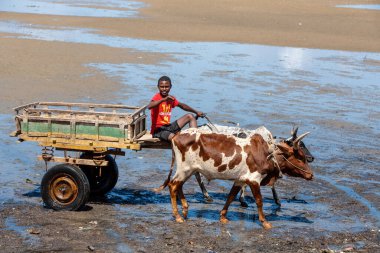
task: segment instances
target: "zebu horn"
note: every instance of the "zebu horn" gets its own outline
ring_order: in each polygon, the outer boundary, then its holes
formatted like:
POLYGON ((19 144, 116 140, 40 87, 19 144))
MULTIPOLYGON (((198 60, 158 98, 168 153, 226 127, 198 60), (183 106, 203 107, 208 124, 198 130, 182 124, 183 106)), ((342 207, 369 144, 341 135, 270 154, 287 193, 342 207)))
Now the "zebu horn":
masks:
POLYGON ((303 134, 298 137, 297 138, 297 139, 293 141, 293 145, 295 149, 298 149, 299 142, 306 136, 311 132, 307 132, 303 134))
POLYGON ((292 140, 295 140, 297 138, 298 126, 297 127, 293 127, 292 132, 291 130, 292 140))

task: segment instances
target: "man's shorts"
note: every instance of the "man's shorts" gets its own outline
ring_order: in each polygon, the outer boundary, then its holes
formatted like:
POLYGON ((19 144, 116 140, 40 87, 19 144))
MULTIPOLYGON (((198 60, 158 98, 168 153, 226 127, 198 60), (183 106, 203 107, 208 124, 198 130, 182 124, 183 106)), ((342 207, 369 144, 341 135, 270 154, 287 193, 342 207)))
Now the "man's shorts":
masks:
POLYGON ((169 141, 169 136, 172 132, 174 134, 180 131, 181 129, 178 124, 177 121, 174 121, 173 123, 166 125, 160 127, 156 129, 153 135, 154 138, 158 138, 161 140, 165 141, 169 141))

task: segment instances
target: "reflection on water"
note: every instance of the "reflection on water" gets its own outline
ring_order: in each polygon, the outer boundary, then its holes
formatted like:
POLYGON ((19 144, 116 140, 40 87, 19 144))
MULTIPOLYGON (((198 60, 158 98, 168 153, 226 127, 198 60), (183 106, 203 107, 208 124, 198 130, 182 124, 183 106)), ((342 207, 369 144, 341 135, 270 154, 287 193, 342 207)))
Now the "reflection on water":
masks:
POLYGON ((363 9, 376 10, 380 10, 380 5, 378 4, 356 4, 358 5, 352 4, 354 5, 338 5, 335 7, 342 8, 348 8, 363 9))
MULTIPOLYGON (((156 41, 101 35, 95 30, 62 27, 56 28, 29 25, 13 22, 0 22, 0 31, 21 39, 30 39, 104 45, 109 47, 128 48, 141 53, 157 52, 171 55, 159 64, 133 64, 87 63, 88 67, 97 69, 125 84, 124 88, 110 103, 123 103, 141 105, 148 103, 151 97, 156 91, 156 80, 162 75, 169 75, 173 81, 172 93, 180 100, 206 112, 214 123, 223 124, 227 121, 239 122, 241 126, 252 129, 264 124, 276 136, 288 137, 293 124, 299 125, 302 132, 312 131, 305 141, 316 159, 313 165, 317 182, 296 182, 306 189, 313 186, 320 188, 316 183, 326 185, 347 195, 349 199, 358 200, 358 195, 365 200, 359 202, 373 216, 374 224, 379 224, 380 217, 376 217, 380 206, 379 196, 371 193, 376 191, 380 180, 377 170, 379 164, 380 110, 379 90, 380 53, 338 51, 215 42, 178 42, 156 41), (350 183, 352 177, 364 190, 354 189, 350 183), (339 188, 333 185, 339 181, 339 188)), ((171 152, 167 151, 143 150, 138 155, 141 159, 136 159, 136 153, 127 152, 127 157, 118 159, 119 166, 124 171, 116 188, 109 196, 110 203, 127 205, 128 213, 141 213, 147 216, 153 208, 160 208, 162 217, 170 217, 171 210, 168 195, 150 196, 151 188, 158 186, 164 178, 169 168, 171 152)), ((313 204, 313 194, 303 193, 299 195, 301 200, 308 198, 307 204, 293 202, 285 203, 287 208, 275 213, 271 202, 266 204, 265 211, 274 223, 287 224, 291 221, 308 226, 311 221, 314 228, 333 230, 340 226, 360 229, 368 225, 358 222, 358 217, 336 217, 327 211, 332 208, 331 203, 313 204), (309 209, 309 214, 305 216, 304 211, 309 209)), ((218 219, 217 210, 221 209, 221 204, 205 205, 197 194, 199 190, 194 179, 185 184, 191 206, 189 216, 214 221, 218 219)), ((231 182, 216 181, 207 186, 212 193, 228 192, 231 182)), ((254 213, 236 212, 231 216, 251 221, 254 213)), ((174 118, 182 114, 181 110, 174 110, 174 118)), ((18 157, 25 152, 20 152, 12 156, 18 157)), ((282 195, 290 194, 283 190, 282 195)))
POLYGON ((309 62, 309 55, 304 53, 305 49, 301 48, 290 48, 288 47, 281 50, 279 58, 282 59, 282 64, 283 68, 291 70, 294 69, 300 69, 304 67, 305 63, 309 62))
POLYGON ((138 13, 137 9, 141 8, 146 5, 141 2, 133 1, 111 0, 106 1, 96 0, 74 0, 76 1, 68 0, 19 0, 15 1, 3 0, 0 3, 0 12, 8 12, 25 13, 40 14, 53 15, 74 16, 101 17, 136 17, 138 13))

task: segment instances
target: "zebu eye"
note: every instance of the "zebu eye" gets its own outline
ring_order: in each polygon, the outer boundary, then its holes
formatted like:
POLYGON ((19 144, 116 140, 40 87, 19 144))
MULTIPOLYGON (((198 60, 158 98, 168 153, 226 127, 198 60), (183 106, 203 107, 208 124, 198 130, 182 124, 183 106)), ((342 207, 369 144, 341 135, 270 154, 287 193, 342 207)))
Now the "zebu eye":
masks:
POLYGON ((299 150, 295 150, 294 154, 295 158, 303 162, 306 162, 306 157, 302 150, 300 148, 299 150))

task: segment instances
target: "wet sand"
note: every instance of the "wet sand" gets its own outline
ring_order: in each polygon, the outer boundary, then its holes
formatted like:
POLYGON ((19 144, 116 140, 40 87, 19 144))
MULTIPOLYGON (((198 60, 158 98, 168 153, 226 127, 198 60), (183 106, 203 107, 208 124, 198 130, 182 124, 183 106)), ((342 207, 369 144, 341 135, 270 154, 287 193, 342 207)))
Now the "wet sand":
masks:
MULTIPOLYGON (((357 1, 233 1, 216 1, 159 1, 151 0, 133 16, 108 18, 0 12, 0 84, 3 89, 0 95, 0 134, 2 167, 0 173, 0 246, 4 252, 44 251, 87 252, 214 252, 379 252, 379 150, 379 98, 380 46, 380 11, 336 8, 335 4, 349 4, 357 1), (209 113, 212 119, 219 124, 228 118, 250 129, 265 124, 275 135, 287 137, 293 124, 299 124, 302 132, 312 131, 305 141, 316 159, 312 165, 316 176, 313 182, 290 178, 282 179, 277 186, 283 207, 277 208, 271 196, 270 189, 263 189, 265 214, 275 228, 265 232, 260 226, 253 198, 248 197, 250 208, 244 209, 234 202, 230 210, 230 225, 220 225, 219 215, 231 183, 214 181, 206 185, 215 201, 210 204, 205 203, 193 178, 185 185, 185 193, 190 203, 189 220, 184 224, 176 224, 171 217, 169 193, 154 194, 151 189, 161 184, 169 168, 170 153, 153 150, 130 152, 116 160, 120 169, 120 178, 114 190, 103 198, 91 200, 83 212, 55 212, 42 207, 39 185, 46 165, 35 160, 41 148, 30 142, 18 143, 7 134, 14 130, 11 107, 35 101, 99 102, 141 105, 155 92, 154 82, 162 74, 169 74, 176 81, 173 91, 179 97, 209 113), (279 47, 256 46, 252 44, 274 45, 279 47)), ((104 9, 124 10, 109 6, 104 9)))
MULTIPOLYGON (((255 1, 242 0, 233 6, 231 1, 220 1, 211 3, 207 1, 192 1, 191 5, 186 1, 162 1, 152 0, 146 2, 147 6, 141 9, 139 16, 132 18, 104 18, 44 15, 23 13, 1 12, 0 21, 18 21, 26 24, 99 29, 99 33, 106 35, 168 41, 222 41, 313 48, 380 52, 380 33, 378 23, 380 16, 378 11, 341 8, 334 8, 338 4, 347 4, 347 1, 293 1, 289 2, 255 1)), ((120 88, 117 83, 83 66, 89 62, 99 61, 120 62, 142 62, 141 58, 125 50, 104 48, 93 45, 85 45, 37 42, 7 38, 8 34, 2 33, 0 52, 2 56, 0 61, 1 85, 7 89, 1 93, 0 110, 4 113, 21 103, 45 100, 56 100, 73 101, 87 97, 102 100, 104 92, 115 91, 120 88)), ((150 55, 143 59, 152 62, 150 55)), ((377 1, 365 1, 366 5, 377 1)))

